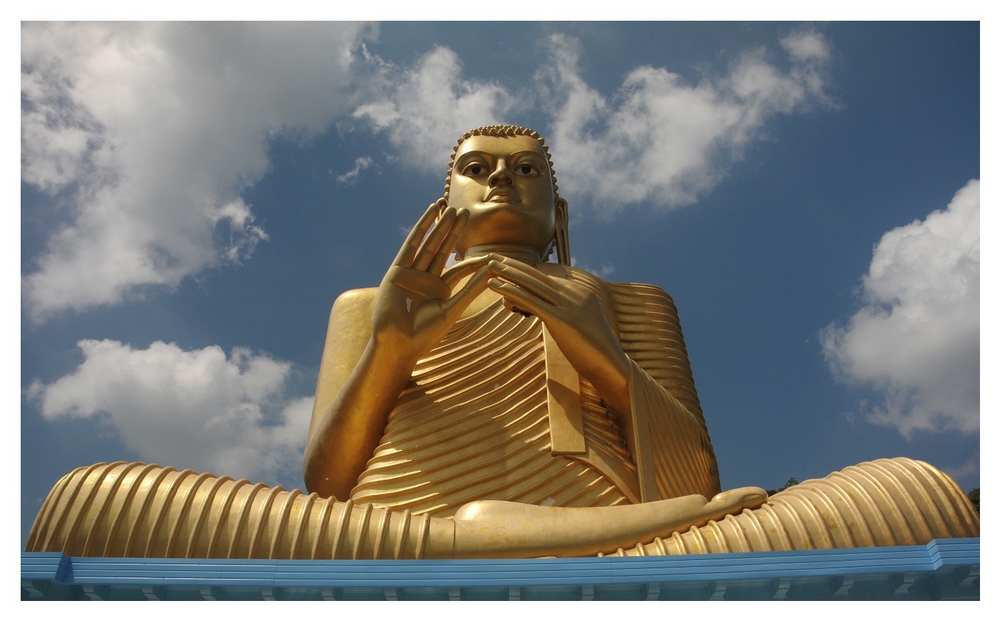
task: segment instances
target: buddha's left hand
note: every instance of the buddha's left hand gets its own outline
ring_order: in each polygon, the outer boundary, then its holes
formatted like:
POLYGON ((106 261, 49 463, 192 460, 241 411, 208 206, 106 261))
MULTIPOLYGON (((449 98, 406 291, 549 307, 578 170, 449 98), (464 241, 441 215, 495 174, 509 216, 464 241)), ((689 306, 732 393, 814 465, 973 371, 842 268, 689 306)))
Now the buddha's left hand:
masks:
POLYGON ((761 488, 743 487, 719 493, 710 500, 698 494, 636 504, 601 507, 554 507, 495 500, 476 501, 463 505, 454 516, 456 527, 454 532, 452 556, 456 558, 504 558, 554 555, 563 556, 580 556, 612 552, 617 548, 626 548, 658 537, 665 539, 676 533, 739 513, 746 509, 757 509, 767 500, 767 493, 761 488))
POLYGON ((594 293, 578 283, 562 278, 553 277, 511 258, 489 261, 489 268, 494 277, 488 281, 489 288, 501 295, 512 309, 528 312, 538 317, 545 325, 567 359, 579 373, 593 384, 609 407, 614 411, 625 412, 630 410, 629 381, 632 365, 621 347, 594 293))

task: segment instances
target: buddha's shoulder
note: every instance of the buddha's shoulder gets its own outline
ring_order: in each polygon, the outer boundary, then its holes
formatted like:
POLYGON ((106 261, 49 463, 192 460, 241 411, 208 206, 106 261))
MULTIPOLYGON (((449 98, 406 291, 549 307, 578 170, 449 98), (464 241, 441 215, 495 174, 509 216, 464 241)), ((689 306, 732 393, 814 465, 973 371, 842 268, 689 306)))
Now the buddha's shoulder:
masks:
POLYGON ((588 271, 574 267, 564 267, 566 274, 571 278, 578 281, 588 282, 593 286, 598 286, 605 289, 616 298, 625 301, 659 303, 674 306, 673 301, 670 295, 660 287, 652 284, 631 282, 619 282, 606 280, 588 271))
POLYGON ((339 295, 334 303, 333 308, 333 313, 343 313, 371 311, 378 288, 376 287, 363 288, 350 290, 344 292, 339 295))

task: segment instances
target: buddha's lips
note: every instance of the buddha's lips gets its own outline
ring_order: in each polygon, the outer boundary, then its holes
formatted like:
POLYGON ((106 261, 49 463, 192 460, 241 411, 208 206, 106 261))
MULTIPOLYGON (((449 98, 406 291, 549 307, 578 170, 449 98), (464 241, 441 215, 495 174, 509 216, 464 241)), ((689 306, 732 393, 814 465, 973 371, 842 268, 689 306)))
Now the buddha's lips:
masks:
POLYGON ((486 202, 511 202, 520 203, 520 199, 514 193, 506 189, 494 189, 489 192, 486 198, 486 202))

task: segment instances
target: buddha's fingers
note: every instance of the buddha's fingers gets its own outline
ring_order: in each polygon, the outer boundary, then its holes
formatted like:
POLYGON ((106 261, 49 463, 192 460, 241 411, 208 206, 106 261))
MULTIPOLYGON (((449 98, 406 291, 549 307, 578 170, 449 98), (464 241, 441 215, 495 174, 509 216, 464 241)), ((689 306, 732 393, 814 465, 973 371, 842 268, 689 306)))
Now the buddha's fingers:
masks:
POLYGON ((489 261, 500 256, 491 253, 487 255, 466 259, 458 263, 443 271, 441 277, 444 282, 450 289, 454 289, 455 285, 460 282, 462 278, 471 274, 486 266, 489 261))
POLYGON ((552 305, 557 306, 565 302, 560 283, 536 269, 517 261, 490 261, 490 268, 497 277, 513 284, 545 302, 552 305))
POLYGON ((411 268, 393 266, 387 273, 386 281, 401 289, 417 295, 423 299, 444 300, 448 298, 451 291, 440 278, 429 273, 411 268))
POLYGON ((427 271, 439 277, 442 273, 449 257, 454 253, 455 247, 468 221, 469 213, 467 209, 461 209, 456 214, 455 220, 447 236, 440 246, 427 271))
POLYGON ((412 268, 421 271, 429 271, 429 267, 439 254, 442 246, 452 230, 456 221, 457 215, 456 211, 449 207, 444 210, 415 256, 412 268))
POLYGON ((564 306, 562 297, 559 292, 521 271, 510 269, 505 264, 492 260, 489 264, 490 272, 496 276, 490 279, 487 284, 494 291, 502 296, 510 309, 519 312, 525 312, 538 316, 546 325, 555 319, 554 314, 560 306, 564 306))
POLYGON ((724 516, 740 512, 745 509, 757 509, 767 501, 768 495, 764 489, 757 487, 742 487, 724 491, 715 495, 706 505, 710 511, 718 515, 709 519, 719 519, 724 516))
POLYGON ((545 323, 551 322, 552 316, 552 305, 512 283, 504 281, 498 278, 490 278, 487 282, 488 287, 503 297, 506 305, 511 311, 536 315, 545 323))
POLYGON ((392 265, 403 267, 410 267, 414 259, 427 232, 434 223, 443 206, 446 205, 442 199, 430 205, 407 236, 392 265))

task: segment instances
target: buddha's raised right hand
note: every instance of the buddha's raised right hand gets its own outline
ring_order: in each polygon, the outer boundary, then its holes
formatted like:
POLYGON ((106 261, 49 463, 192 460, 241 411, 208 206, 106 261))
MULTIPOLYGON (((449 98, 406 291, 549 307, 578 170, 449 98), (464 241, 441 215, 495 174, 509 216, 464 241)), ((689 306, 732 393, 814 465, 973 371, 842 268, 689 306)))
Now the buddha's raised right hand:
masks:
POLYGON ((464 209, 458 212, 441 199, 429 207, 411 231, 378 288, 373 308, 372 339, 377 346, 390 348, 410 370, 417 360, 439 342, 465 309, 486 287, 488 257, 467 260, 447 270, 445 266, 468 219, 468 212, 464 209), (451 292, 454 285, 471 272, 476 272, 457 292, 451 292))
POLYGON ((308 489, 326 497, 330 495, 345 501, 381 439, 389 413, 407 383, 416 361, 438 343, 474 299, 485 290, 490 256, 465 261, 448 269, 444 269, 468 217, 468 212, 447 207, 443 199, 430 206, 410 233, 379 286, 372 303, 371 335, 364 350, 329 405, 315 410, 304 453, 304 478, 308 489), (452 287, 474 271, 472 276, 453 294, 452 287))

